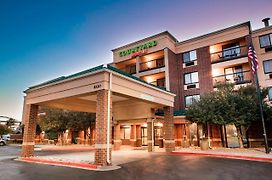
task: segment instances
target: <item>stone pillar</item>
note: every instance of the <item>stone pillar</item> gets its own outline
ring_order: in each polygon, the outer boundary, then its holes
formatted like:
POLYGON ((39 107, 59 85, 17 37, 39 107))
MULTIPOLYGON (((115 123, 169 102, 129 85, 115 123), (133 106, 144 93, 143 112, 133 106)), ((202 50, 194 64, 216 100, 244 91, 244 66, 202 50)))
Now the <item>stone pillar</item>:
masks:
POLYGON ((154 132, 153 121, 152 119, 148 119, 147 122, 147 140, 148 148, 148 152, 153 152, 154 150, 154 143, 153 134, 154 132))
POLYGON ((168 107, 164 107, 164 127, 165 135, 165 139, 164 144, 165 142, 165 148, 166 152, 171 152, 175 150, 175 144, 173 130, 174 126, 173 119, 173 107, 166 106, 168 107))
POLYGON ((35 136, 36 131, 36 127, 38 112, 38 105, 32 105, 34 104, 28 105, 25 104, 24 111, 24 115, 22 116, 26 119, 23 120, 24 124, 23 145, 22 143, 22 157, 30 157, 34 155, 35 136))
POLYGON ((136 147, 136 125, 131 125, 130 138, 130 144, 132 147, 136 147))
POLYGON ((136 125, 136 147, 141 147, 142 146, 141 139, 141 125, 136 125))
POLYGON ((120 128, 120 124, 116 124, 114 127, 114 150, 120 150, 121 144, 121 139, 120 128))
MULTIPOLYGON (((108 119, 108 90, 100 90, 97 92, 96 111, 96 123, 95 150, 95 164, 98 165, 102 166, 111 165, 111 131, 112 127, 110 123, 109 135, 110 133, 110 150, 109 157, 110 163, 107 162, 107 139, 108 119)), ((110 98, 110 107, 112 107, 112 101, 110 98)), ((110 114, 110 118, 113 116, 111 115, 110 114)), ((111 120, 110 119, 110 121, 111 124, 111 120)), ((112 110, 110 113, 111 114, 112 110)))

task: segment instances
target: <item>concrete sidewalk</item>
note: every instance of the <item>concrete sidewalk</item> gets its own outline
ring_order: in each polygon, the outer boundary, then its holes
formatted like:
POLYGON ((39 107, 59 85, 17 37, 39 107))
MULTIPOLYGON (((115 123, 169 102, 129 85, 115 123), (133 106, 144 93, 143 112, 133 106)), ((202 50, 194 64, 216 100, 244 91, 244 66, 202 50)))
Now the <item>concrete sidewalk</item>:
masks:
POLYGON ((190 147, 188 148, 176 148, 176 150, 172 153, 170 154, 177 154, 190 155, 188 154, 195 155, 211 156, 215 157, 232 158, 239 159, 252 160, 261 161, 272 162, 272 153, 266 154, 264 148, 214 148, 207 150, 202 150, 198 147, 190 147))

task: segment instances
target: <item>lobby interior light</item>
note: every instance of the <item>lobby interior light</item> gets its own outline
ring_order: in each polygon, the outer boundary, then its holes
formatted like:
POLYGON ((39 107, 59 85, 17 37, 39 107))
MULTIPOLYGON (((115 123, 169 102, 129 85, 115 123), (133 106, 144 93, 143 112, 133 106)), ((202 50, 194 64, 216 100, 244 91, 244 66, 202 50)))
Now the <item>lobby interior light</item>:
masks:
POLYGON ((152 68, 152 63, 153 62, 149 61, 146 63, 148 68, 152 68))

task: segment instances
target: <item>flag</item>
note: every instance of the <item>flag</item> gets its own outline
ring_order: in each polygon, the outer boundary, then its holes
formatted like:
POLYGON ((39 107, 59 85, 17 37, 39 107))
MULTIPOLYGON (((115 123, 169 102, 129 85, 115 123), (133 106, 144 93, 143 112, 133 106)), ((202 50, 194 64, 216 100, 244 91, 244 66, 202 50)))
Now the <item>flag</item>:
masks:
POLYGON ((248 58, 249 58, 251 63, 251 67, 253 74, 256 74, 257 72, 258 66, 259 68, 257 56, 256 54, 256 50, 255 52, 253 45, 251 43, 248 48, 248 58))

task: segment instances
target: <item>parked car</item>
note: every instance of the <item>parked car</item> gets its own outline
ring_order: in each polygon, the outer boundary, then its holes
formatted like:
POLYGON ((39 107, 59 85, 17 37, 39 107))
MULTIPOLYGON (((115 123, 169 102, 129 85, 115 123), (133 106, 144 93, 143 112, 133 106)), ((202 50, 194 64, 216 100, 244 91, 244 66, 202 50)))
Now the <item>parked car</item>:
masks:
POLYGON ((10 137, 11 139, 10 134, 4 134, 6 135, 2 135, 2 139, 6 141, 6 142, 11 140, 10 139, 10 137))
POLYGON ((0 138, 0 146, 3 146, 7 144, 5 140, 0 138))

